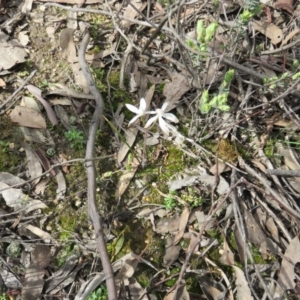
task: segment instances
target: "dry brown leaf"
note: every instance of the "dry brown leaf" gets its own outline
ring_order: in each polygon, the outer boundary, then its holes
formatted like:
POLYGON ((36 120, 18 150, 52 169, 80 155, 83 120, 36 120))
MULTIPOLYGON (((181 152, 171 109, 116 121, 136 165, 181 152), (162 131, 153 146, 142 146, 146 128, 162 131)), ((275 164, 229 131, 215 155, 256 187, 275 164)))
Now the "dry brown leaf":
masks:
POLYGON ((220 161, 218 161, 218 163, 213 165, 209 170, 211 173, 215 175, 216 174, 223 174, 221 173, 226 172, 230 171, 230 167, 226 164, 220 161))
POLYGON ((56 200, 63 199, 67 188, 66 186, 66 182, 63 173, 59 170, 58 169, 56 176, 56 178, 58 186, 56 193, 57 193, 56 200))
POLYGON ((276 4, 275 3, 275 8, 278 9, 283 9, 287 11, 291 14, 293 14, 294 10, 293 3, 294 5, 294 1, 292 0, 278 0, 276 4))
POLYGON ((263 34, 270 39, 273 44, 276 45, 283 40, 283 33, 282 31, 277 25, 273 24, 264 23, 260 21, 254 21, 250 24, 252 24, 253 28, 263 34))
POLYGON ((198 228, 202 228, 202 227, 206 222, 206 226, 205 229, 208 230, 212 229, 215 225, 216 223, 216 219, 215 217, 209 218, 211 219, 207 222, 207 220, 209 217, 202 211, 196 210, 195 213, 196 219, 197 217, 198 224, 198 228))
POLYGON ((189 294, 186 289, 186 285, 183 283, 182 285, 181 283, 177 290, 177 294, 175 298, 175 293, 176 293, 175 289, 171 289, 171 292, 166 295, 163 300, 189 300, 190 298, 189 294))
POLYGON ((212 278, 207 275, 203 275, 205 276, 197 276, 197 279, 201 288, 201 289, 206 297, 208 297, 206 299, 216 300, 223 299, 224 299, 225 295, 224 286, 212 278))
POLYGON ((54 146, 55 144, 48 130, 44 130, 31 128, 25 127, 20 127, 21 130, 24 135, 24 139, 29 142, 34 142, 40 144, 48 145, 50 146, 54 146))
POLYGON ((156 2, 154 4, 154 9, 159 12, 161 13, 165 13, 166 12, 162 5, 160 3, 156 2))
POLYGON ((167 267, 168 268, 178 259, 180 252, 180 247, 178 246, 174 246, 173 242, 174 240, 174 238, 173 237, 169 237, 166 239, 165 252, 163 259, 163 266, 167 267))
POLYGON ((184 234, 187 223, 189 218, 190 212, 189 208, 187 207, 185 207, 182 212, 181 216, 180 217, 179 225, 179 229, 176 235, 175 234, 173 245, 176 245, 180 240, 184 234))
POLYGON ((57 104, 54 108, 54 110, 57 116, 61 123, 65 128, 68 131, 72 130, 73 127, 72 126, 70 123, 70 121, 69 116, 67 112, 62 106, 58 105, 57 104))
POLYGON ((25 194, 19 189, 12 188, 8 185, 3 182, 0 182, 0 190, 4 189, 1 193, 4 199, 7 206, 14 208, 15 211, 22 210, 22 212, 27 213, 28 213, 34 210, 42 208, 47 208, 47 207, 42 201, 33 199, 29 197, 25 194))
POLYGON ((38 112, 40 112, 40 109, 36 101, 31 97, 23 97, 21 101, 21 102, 20 106, 24 106, 32 109, 38 112))
POLYGON ((254 298, 252 297, 250 289, 244 273, 241 269, 235 266, 232 266, 235 272, 236 278, 237 297, 237 299, 250 300, 254 300, 254 298))
POLYGON ((72 63, 71 66, 75 81, 77 85, 81 86, 84 93, 88 94, 90 90, 89 91, 89 86, 87 82, 86 78, 83 73, 81 69, 81 67, 79 63, 72 63))
MULTIPOLYGON (((298 161, 297 160, 297 155, 293 149, 285 147, 283 144, 277 143, 276 146, 280 155, 284 157, 284 161, 285 165, 282 169, 298 170, 300 169, 300 165, 298 161)), ((295 191, 300 192, 300 178, 298 177, 288 177, 288 182, 292 187, 295 191)))
POLYGON ((241 202, 240 209, 241 207, 241 212, 244 217, 245 223, 248 226, 245 226, 245 232, 248 240, 256 245, 260 245, 266 238, 266 237, 262 230, 260 226, 256 221, 253 216, 248 210, 245 204, 241 202))
POLYGON ((130 255, 130 252, 129 255, 124 256, 127 257, 122 261, 124 262, 119 272, 116 276, 115 278, 116 284, 118 291, 121 287, 122 284, 127 285, 129 284, 128 279, 132 277, 134 273, 139 262, 139 261, 135 255, 130 255))
POLYGON ((72 105, 72 101, 69 99, 65 98, 62 98, 58 99, 52 99, 48 101, 53 105, 63 105, 68 106, 72 105))
POLYGON ((0 87, 5 89, 6 88, 6 84, 4 80, 0 78, 0 87))
POLYGON ((0 70, 13 68, 12 67, 17 64, 25 62, 27 55, 27 53, 19 41, 15 40, 8 40, 9 37, 7 36, 3 33, 1 33, 0 36, 0 53, 4 53, 6 54, 1 56, 0 65, 0 70))
POLYGON ((67 160, 68 162, 66 155, 62 153, 60 154, 59 155, 59 162, 62 163, 62 169, 67 175, 70 171, 69 170, 70 164, 66 164, 67 160))
POLYGON ((25 273, 25 279, 23 284, 22 295, 22 299, 24 300, 39 299, 43 290, 44 282, 45 269, 48 265, 50 261, 51 257, 51 247, 44 245, 37 245, 34 250, 31 256, 32 257, 32 261, 29 266, 25 273))
MULTIPOLYGON (((146 6, 148 4, 145 2, 143 2, 139 0, 132 0, 131 2, 127 4, 125 11, 123 16, 127 18, 134 19, 135 19, 135 17, 139 15, 139 12, 142 12, 146 6), (134 9, 133 7, 134 5, 134 9)), ((121 25, 124 29, 132 25, 132 22, 126 20, 122 20, 121 23, 121 25)))
POLYGON ((234 255, 230 248, 229 247, 227 242, 225 238, 225 236, 223 236, 224 240, 223 245, 223 249, 220 250, 221 258, 220 256, 219 260, 222 264, 229 265, 233 265, 235 264, 234 255))
POLYGON ((127 129, 125 133, 125 137, 126 143, 123 143, 120 148, 117 155, 117 159, 118 163, 121 163, 125 158, 130 148, 133 144, 134 143, 137 136, 138 129, 136 127, 132 127, 128 129, 127 129))
MULTIPOLYGON (((39 148, 35 150, 35 152, 39 159, 44 169, 47 171, 49 170, 51 166, 50 167, 50 163, 43 149, 39 148)), ((55 170, 51 170, 50 173, 51 176, 54 177, 56 175, 55 170)))
POLYGON ((286 44, 288 44, 286 43, 294 37, 294 36, 300 32, 300 29, 298 28, 296 29, 295 29, 287 35, 283 41, 282 42, 280 47, 284 46, 286 44))
POLYGON ((279 245, 280 243, 280 237, 278 229, 272 217, 268 217, 268 215, 262 208, 258 207, 255 211, 255 213, 254 215, 256 220, 260 221, 259 222, 263 227, 266 226, 272 237, 279 245))
POLYGON ((131 294, 132 299, 147 300, 149 299, 148 295, 146 295, 145 289, 142 288, 142 287, 137 280, 133 277, 131 277, 130 279, 129 277, 129 282, 128 289, 130 292, 130 296, 131 294))
MULTIPOLYGON (((214 83, 215 79, 218 78, 219 73, 218 72, 221 67, 222 67, 217 59, 211 59, 209 67, 207 71, 207 72, 203 73, 203 82, 205 78, 205 80, 204 84, 206 85, 210 85, 214 83)), ((216 48, 215 41, 212 44, 215 46, 214 49, 216 48)))
POLYGON ((27 85, 26 87, 30 93, 31 93, 41 102, 45 109, 47 114, 48 118, 53 126, 57 125, 58 123, 58 121, 52 108, 48 102, 42 97, 42 93, 41 89, 40 89, 35 86, 31 85, 27 85))
MULTIPOLYGON (((213 187, 215 185, 216 181, 215 176, 213 176, 209 175, 205 169, 201 167, 197 168, 189 169, 186 169, 184 173, 176 174, 174 176, 169 182, 169 189, 172 190, 177 190, 183 188, 181 187, 189 186, 193 185, 196 181, 200 182, 204 185, 209 187, 213 187)), ((229 185, 227 181, 221 176, 219 176, 219 183, 217 187, 217 191, 219 195, 222 195, 227 193, 229 189, 229 185)))
POLYGON ((36 185, 35 188, 34 192, 38 195, 40 195, 38 194, 44 195, 44 192, 47 186, 47 185, 50 180, 50 178, 47 178, 43 180, 36 185))
POLYGON ((168 83, 166 83, 164 87, 163 94, 166 97, 165 102, 169 102, 168 110, 170 110, 174 109, 177 105, 178 100, 188 91, 191 89, 190 84, 189 86, 188 75, 184 76, 183 74, 176 72, 172 77, 172 81, 168 83))
POLYGON ((73 36, 75 29, 70 28, 66 28, 61 31, 59 39, 60 39, 60 44, 62 55, 62 57, 68 60, 68 62, 73 63, 76 58, 76 50, 75 45, 73 40, 73 36))
POLYGON ((39 158, 38 158, 30 145, 23 143, 23 148, 25 149, 27 161, 27 167, 30 175, 32 179, 35 179, 32 181, 33 185, 35 185, 39 182, 41 178, 40 176, 41 176, 43 172, 41 164, 39 158))
POLYGON ((29 39, 28 32, 26 31, 22 31, 18 34, 18 38, 22 46, 23 44, 24 48, 29 43, 29 39))
POLYGON ((277 285, 274 296, 274 299, 278 299, 282 297, 286 289, 293 289, 295 285, 294 279, 295 279, 294 269, 294 265, 298 262, 300 261, 300 246, 298 234, 290 243, 288 246, 282 259, 282 261, 279 275, 278 280, 279 285, 277 285))
POLYGON ((22 12, 23 13, 27 15, 29 14, 30 11, 31 13, 32 8, 32 4, 34 0, 25 0, 21 10, 22 12))
POLYGON ((38 112, 30 108, 20 106, 16 106, 10 115, 11 121, 17 123, 21 126, 33 128, 46 129, 46 122, 43 116, 38 112))
POLYGON ((0 182, 4 182, 5 184, 10 185, 10 186, 19 184, 21 186, 23 184, 25 184, 25 180, 24 180, 19 177, 18 177, 6 172, 0 172, 0 182))
POLYGON ((171 233, 177 231, 179 227, 179 217, 177 216, 173 216, 172 218, 164 219, 158 222, 156 226, 156 230, 155 231, 160 234, 165 234, 169 232, 171 233))
POLYGON ((251 159, 251 162, 260 170, 264 173, 266 173, 266 168, 267 170, 266 166, 257 159, 251 159))
POLYGON ((121 199, 120 198, 126 190, 129 185, 131 180, 134 176, 138 168, 139 164, 138 160, 135 158, 134 158, 132 163, 128 163, 128 167, 127 165, 128 170, 125 170, 121 176, 120 176, 116 191, 115 198, 117 200, 121 199))
POLYGON ((76 48, 74 42, 74 33, 75 29, 70 28, 66 28, 61 31, 60 38, 60 46, 62 50, 62 57, 66 59, 70 64, 71 62, 71 66, 74 76, 75 82, 82 87, 84 93, 89 93, 89 87, 86 79, 81 69, 80 64, 76 61, 78 61, 78 58, 76 54, 76 48))
POLYGON ((78 262, 78 256, 74 255, 69 256, 64 266, 49 277, 47 278, 44 289, 45 293, 55 294, 59 291, 60 291, 67 285, 68 285, 74 281, 78 268, 80 268, 85 265, 83 264, 79 265, 76 269, 76 266, 78 262), (71 282, 70 281, 71 278, 71 282))
POLYGON ((42 239, 46 243, 50 243, 52 239, 51 235, 50 234, 35 226, 31 225, 26 225, 18 228, 18 230, 19 234, 27 237, 31 239, 35 239, 38 237, 42 239))

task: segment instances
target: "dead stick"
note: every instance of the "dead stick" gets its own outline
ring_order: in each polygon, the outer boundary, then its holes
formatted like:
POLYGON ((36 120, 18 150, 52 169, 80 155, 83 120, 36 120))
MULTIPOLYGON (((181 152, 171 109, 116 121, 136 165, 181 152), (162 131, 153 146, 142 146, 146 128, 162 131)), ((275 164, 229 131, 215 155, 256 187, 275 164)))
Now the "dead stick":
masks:
POLYGON ((290 177, 300 177, 300 170, 288 170, 272 169, 267 169, 266 172, 267 174, 279 176, 290 177))
POLYGON ((90 123, 88 139, 86 149, 86 153, 85 158, 87 159, 86 166, 88 181, 88 213, 93 225, 96 236, 97 246, 100 256, 105 274, 109 300, 117 300, 117 296, 116 287, 114 279, 114 275, 109 256, 107 251, 105 238, 104 237, 102 222, 102 218, 96 204, 96 169, 94 160, 88 160, 94 157, 95 141, 96 133, 103 115, 104 107, 104 102, 102 96, 96 87, 94 80, 85 59, 85 54, 90 38, 88 31, 85 32, 79 50, 79 62, 83 73, 89 86, 90 91, 95 98, 96 103, 96 107, 90 123))

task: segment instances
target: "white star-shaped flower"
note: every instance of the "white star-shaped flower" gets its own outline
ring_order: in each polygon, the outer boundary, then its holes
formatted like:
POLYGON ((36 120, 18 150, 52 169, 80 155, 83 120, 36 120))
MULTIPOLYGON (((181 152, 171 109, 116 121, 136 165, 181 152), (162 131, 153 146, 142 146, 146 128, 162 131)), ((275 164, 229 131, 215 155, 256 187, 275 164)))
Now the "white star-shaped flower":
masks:
POLYGON ((125 104, 127 108, 131 111, 136 114, 130 121, 128 125, 129 126, 133 124, 137 119, 145 115, 146 113, 147 104, 144 98, 141 98, 140 103, 140 104, 139 108, 136 107, 130 104, 125 104))
POLYGON ((174 123, 178 123, 179 121, 177 117, 171 113, 166 112, 168 108, 169 103, 167 102, 165 102, 162 107, 161 109, 156 109, 156 111, 151 111, 146 113, 151 114, 155 114, 155 116, 151 117, 147 122, 145 126, 145 128, 148 128, 158 120, 159 126, 164 133, 165 135, 169 135, 170 132, 176 130, 174 127, 166 122, 165 119, 170 121, 174 123))

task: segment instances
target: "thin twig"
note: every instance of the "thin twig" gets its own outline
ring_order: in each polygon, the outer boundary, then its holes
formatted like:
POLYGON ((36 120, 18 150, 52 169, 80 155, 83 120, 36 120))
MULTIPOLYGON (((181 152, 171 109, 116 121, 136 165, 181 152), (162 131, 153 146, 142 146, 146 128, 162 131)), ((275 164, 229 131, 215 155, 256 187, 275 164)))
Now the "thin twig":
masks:
MULTIPOLYGON (((97 242, 97 246, 102 263, 104 272, 106 276, 106 281, 108 292, 108 296, 109 300, 117 300, 117 294, 113 270, 107 250, 106 243, 103 230, 102 219, 96 204, 96 169, 94 161, 90 160, 86 163, 88 181, 87 186, 88 192, 88 212, 93 224, 97 242)), ((90 38, 89 32, 87 30, 82 39, 79 51, 79 61, 81 68, 89 87, 90 91, 95 96, 96 107, 90 123, 88 140, 87 142, 85 159, 90 159, 94 157, 96 134, 101 120, 103 120, 104 102, 102 96, 96 86, 93 78, 85 59, 85 54, 90 38)))
POLYGON ((262 51, 262 55, 272 54, 279 53, 293 47, 299 43, 300 43, 300 39, 297 40, 286 45, 280 48, 272 50, 262 51))
POLYGON ((300 177, 300 170, 288 170, 272 169, 267 169, 266 172, 267 174, 272 175, 288 177, 300 177))

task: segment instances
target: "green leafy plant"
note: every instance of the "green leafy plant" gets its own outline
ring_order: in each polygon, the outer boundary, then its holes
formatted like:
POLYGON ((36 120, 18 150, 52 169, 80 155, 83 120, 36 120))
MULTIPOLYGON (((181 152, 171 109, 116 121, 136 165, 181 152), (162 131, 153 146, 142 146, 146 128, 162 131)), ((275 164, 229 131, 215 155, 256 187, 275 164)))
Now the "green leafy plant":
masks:
POLYGON ((292 75, 288 72, 285 72, 279 76, 269 77, 265 77, 264 79, 264 83, 266 87, 267 85, 269 89, 273 90, 277 88, 287 88, 290 84, 291 83, 291 79, 294 81, 300 78, 300 72, 298 72, 292 75))
POLYGON ((108 299, 108 294, 107 289, 106 287, 101 285, 99 288, 90 295, 89 294, 88 300, 104 300, 108 299))
POLYGON ((0 300, 7 300, 6 294, 4 292, 1 296, 0 294, 0 300))
POLYGON ((82 131, 79 131, 74 128, 73 128, 67 132, 65 132, 65 136, 70 143, 71 143, 70 145, 71 147, 79 150, 84 148, 84 135, 82 131))
POLYGON ((0 140, 0 145, 2 149, 2 152, 6 153, 10 150, 9 149, 10 142, 5 142, 0 140))
POLYGON ((38 87, 42 90, 46 89, 47 88, 49 84, 47 80, 42 80, 38 85, 38 87))
POLYGON ((243 12, 239 15, 239 19, 241 23, 246 24, 255 16, 259 14, 262 10, 263 9, 263 5, 260 5, 260 4, 259 0, 246 0, 245 3, 243 12))
POLYGON ((299 65, 299 60, 298 59, 294 59, 291 66, 292 70, 292 71, 296 71, 298 69, 299 65))
POLYGON ((164 205, 166 209, 171 209, 175 207, 176 205, 175 198, 173 197, 175 192, 174 191, 170 191, 169 195, 168 196, 164 198, 164 205))
POLYGON ((213 96, 214 97, 210 97, 208 90, 203 91, 200 103, 200 109, 201 113, 205 114, 210 112, 211 109, 216 108, 214 109, 219 109, 221 111, 229 111, 230 107, 227 103, 229 92, 229 88, 232 80, 234 76, 234 70, 232 69, 228 71, 227 71, 221 84, 219 88, 219 92, 218 94, 213 96))
POLYGON ((218 25, 215 21, 206 27, 205 26, 203 20, 199 20, 197 23, 197 29, 196 27, 197 37, 197 42, 199 43, 196 43, 192 40, 188 40, 186 41, 188 46, 196 50, 201 51, 203 52, 207 50, 207 44, 212 40, 215 33, 218 27, 218 25))
POLYGON ((116 256, 121 250, 124 244, 125 239, 124 232, 126 230, 123 230, 119 235, 112 243, 107 245, 107 249, 111 256, 111 261, 115 261, 114 260, 116 256))

